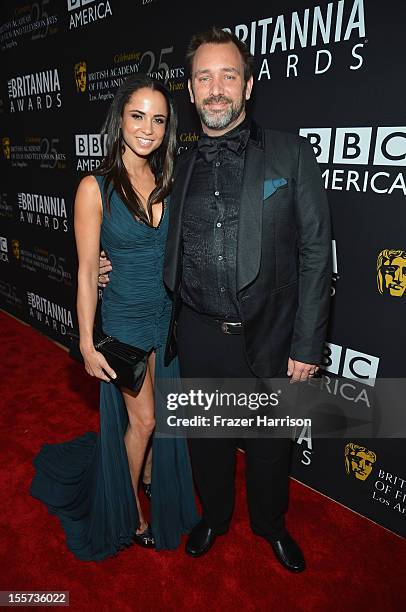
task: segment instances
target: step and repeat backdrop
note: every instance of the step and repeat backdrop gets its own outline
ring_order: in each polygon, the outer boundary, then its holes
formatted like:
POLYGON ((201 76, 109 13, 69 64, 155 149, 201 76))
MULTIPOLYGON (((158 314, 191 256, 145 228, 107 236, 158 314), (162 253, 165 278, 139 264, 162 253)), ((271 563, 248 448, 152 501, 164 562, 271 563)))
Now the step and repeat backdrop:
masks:
POLYGON ((29 1, 11 0, 1 6, 0 38, 1 76, 0 107, 0 307, 63 344, 68 345, 68 332, 75 324, 75 291, 76 263, 72 214, 75 191, 82 175, 96 168, 103 157, 103 143, 98 132, 117 87, 127 76, 143 71, 165 82, 177 103, 180 118, 179 153, 198 139, 199 127, 188 97, 184 55, 190 35, 213 24, 231 30, 246 42, 256 59, 255 87, 250 113, 261 125, 300 134, 310 140, 321 168, 332 210, 334 271, 331 285, 332 309, 322 382, 327 406, 339 398, 345 416, 328 439, 320 439, 310 427, 295 431, 294 477, 399 534, 405 534, 406 506, 406 451, 401 424, 386 435, 382 426, 386 412, 403 409, 397 393, 375 394, 379 379, 405 379, 406 249, 406 132, 404 68, 406 7, 402 1, 341 0, 329 2, 294 0, 265 3, 259 1, 224 3, 208 0, 201 5, 179 0, 47 0, 29 1))

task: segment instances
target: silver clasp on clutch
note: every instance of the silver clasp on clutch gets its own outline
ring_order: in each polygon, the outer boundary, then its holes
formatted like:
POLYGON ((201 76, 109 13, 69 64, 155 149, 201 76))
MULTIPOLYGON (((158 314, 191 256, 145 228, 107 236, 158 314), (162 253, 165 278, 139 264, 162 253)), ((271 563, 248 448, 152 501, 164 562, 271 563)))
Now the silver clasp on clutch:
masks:
POLYGON ((96 344, 95 343, 95 348, 97 349, 101 348, 104 344, 108 343, 114 340, 114 338, 110 336, 108 336, 102 340, 96 344))

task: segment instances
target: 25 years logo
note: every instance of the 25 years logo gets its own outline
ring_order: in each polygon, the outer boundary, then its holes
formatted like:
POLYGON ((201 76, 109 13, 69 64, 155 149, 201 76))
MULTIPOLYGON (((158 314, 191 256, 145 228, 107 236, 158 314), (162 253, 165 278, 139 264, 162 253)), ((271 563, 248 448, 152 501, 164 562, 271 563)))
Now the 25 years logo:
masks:
POLYGON ((2 145, 3 157, 12 164, 10 166, 24 168, 30 165, 36 166, 42 169, 66 169, 66 154, 60 151, 60 137, 52 138, 26 135, 23 143, 15 141, 11 142, 9 137, 2 137, 2 145))
POLYGON ((56 34, 59 30, 57 25, 59 18, 57 14, 53 12, 60 4, 59 0, 39 0, 31 3, 24 2, 17 6, 12 6, 12 17, 6 22, 1 23, 0 28, 0 45, 1 51, 5 51, 14 47, 17 47, 20 41, 33 41, 43 39, 50 35, 56 34))

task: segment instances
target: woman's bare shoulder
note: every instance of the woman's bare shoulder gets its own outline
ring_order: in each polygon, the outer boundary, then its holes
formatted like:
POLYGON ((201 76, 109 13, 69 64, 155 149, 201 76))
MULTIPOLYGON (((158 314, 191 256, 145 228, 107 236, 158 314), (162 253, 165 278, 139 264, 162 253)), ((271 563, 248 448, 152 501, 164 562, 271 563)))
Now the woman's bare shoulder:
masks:
POLYGON ((94 211, 92 210, 102 211, 102 200, 99 185, 94 175, 87 175, 80 182, 77 190, 75 202, 75 208, 80 207, 81 210, 86 211, 94 211))
POLYGON ((80 182, 78 188, 79 193, 79 189, 84 194, 95 195, 99 193, 99 186, 95 176, 93 175, 88 175, 83 177, 80 182))

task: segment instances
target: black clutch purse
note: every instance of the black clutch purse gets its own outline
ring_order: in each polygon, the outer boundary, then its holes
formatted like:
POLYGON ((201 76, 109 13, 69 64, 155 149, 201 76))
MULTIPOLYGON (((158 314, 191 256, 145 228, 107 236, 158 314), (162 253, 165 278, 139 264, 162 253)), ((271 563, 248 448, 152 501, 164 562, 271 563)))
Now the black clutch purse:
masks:
MULTIPOLYGON (((138 392, 142 386, 146 373, 148 353, 142 349, 122 342, 111 336, 106 335, 102 330, 95 328, 93 338, 95 349, 105 357, 108 363, 117 375, 117 379, 110 379, 117 385, 126 387, 134 391, 138 392)), ((82 363, 84 360, 79 348, 79 334, 75 331, 70 333, 71 340, 71 344, 69 353, 72 358, 82 363)))

